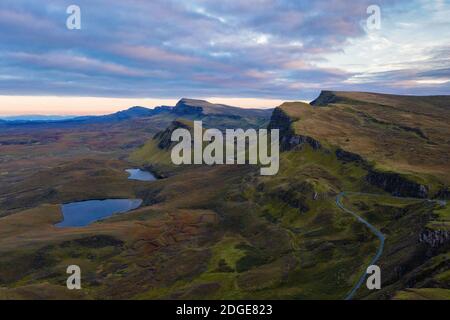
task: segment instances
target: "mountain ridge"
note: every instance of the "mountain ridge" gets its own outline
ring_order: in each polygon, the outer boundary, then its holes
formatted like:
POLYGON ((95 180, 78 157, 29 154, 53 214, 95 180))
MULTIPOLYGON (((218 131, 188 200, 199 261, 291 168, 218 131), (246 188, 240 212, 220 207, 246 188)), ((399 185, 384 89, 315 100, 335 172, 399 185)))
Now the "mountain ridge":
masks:
POLYGON ((214 117, 219 116, 228 117, 236 120, 247 117, 253 117, 270 118, 272 109, 241 108, 222 104, 214 104, 204 100, 191 99, 187 98, 183 98, 174 106, 159 106, 152 109, 140 106, 135 106, 111 114, 96 116, 81 116, 58 120, 54 119, 46 120, 17 120, 5 121, 0 118, 0 123, 12 125, 31 124, 59 124, 94 123, 115 122, 139 118, 153 117, 162 114, 172 114, 175 116, 189 116, 214 117))
POLYGON ((394 172, 416 176, 421 184, 441 185, 450 183, 450 177, 446 168, 449 161, 450 147, 448 120, 450 120, 450 96, 436 96, 422 97, 354 92, 338 92, 324 91, 318 98, 309 104, 297 102, 282 104, 274 113, 284 113, 290 120, 292 129, 297 135, 306 136, 318 142, 323 145, 337 147, 347 152, 359 155, 368 161, 375 163, 376 168, 386 172, 394 172))

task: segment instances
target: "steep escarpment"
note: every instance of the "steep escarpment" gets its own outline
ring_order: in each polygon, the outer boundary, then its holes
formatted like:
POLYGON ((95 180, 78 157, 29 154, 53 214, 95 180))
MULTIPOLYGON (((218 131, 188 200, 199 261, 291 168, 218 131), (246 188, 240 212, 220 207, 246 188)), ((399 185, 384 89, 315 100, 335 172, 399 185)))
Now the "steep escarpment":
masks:
POLYGON ((280 151, 288 151, 293 149, 298 146, 305 144, 309 145, 316 150, 321 148, 321 144, 316 140, 310 137, 302 135, 297 134, 292 126, 292 124, 297 120, 292 118, 281 108, 276 108, 273 113, 271 120, 268 127, 269 130, 274 129, 280 130, 280 151))
MULTIPOLYGON (((375 169, 374 165, 359 154, 345 150, 339 146, 327 144, 326 142, 324 147, 321 141, 304 134, 301 130, 296 129, 296 124, 303 121, 302 115, 297 115, 292 111, 293 106, 288 104, 286 109, 284 105, 274 110, 268 129, 280 129, 280 147, 282 151, 287 151, 292 150, 299 146, 306 144, 312 147, 313 150, 323 149, 327 152, 334 153, 339 161, 346 163, 353 163, 368 171, 364 180, 371 185, 381 189, 395 196, 422 198, 427 198, 429 195, 429 188, 425 185, 416 182, 401 174, 393 172, 386 172, 375 169)), ((306 104, 299 104, 299 108, 309 108, 306 104)), ((304 113, 306 118, 308 113, 304 113)))
POLYGON ((403 177, 399 173, 382 172, 372 169, 371 168, 366 178, 369 183, 382 189, 390 193, 394 196, 407 197, 422 198, 426 198, 429 196, 429 192, 427 186, 420 184, 403 177))
POLYGON ((344 98, 337 95, 335 92, 331 91, 322 91, 319 96, 319 97, 314 100, 310 103, 313 106, 326 106, 330 104, 338 103, 344 101, 344 98))
POLYGON ((171 123, 171 125, 164 130, 157 133, 153 138, 153 139, 157 144, 158 148, 162 150, 170 150, 176 143, 171 140, 172 138, 172 133, 177 129, 186 129, 190 131, 192 131, 192 123, 191 123, 187 121, 180 120, 176 120, 171 123))
POLYGON ((420 243, 425 243, 432 248, 438 248, 442 246, 447 245, 450 243, 450 232, 447 230, 432 230, 428 229, 423 231, 420 235, 419 240, 420 243))
MULTIPOLYGON (((292 174, 292 164, 305 168, 302 172, 312 184, 315 192, 327 185, 326 192, 318 192, 320 198, 328 201, 338 192, 344 190, 357 190, 355 197, 346 203, 385 235, 386 243, 379 264, 382 269, 382 290, 374 292, 361 287, 356 298, 375 299, 388 299, 404 295, 405 289, 424 290, 437 297, 445 297, 448 293, 448 253, 450 240, 449 227, 449 212, 445 201, 419 200, 424 199, 444 199, 448 197, 448 172, 444 171, 443 159, 447 146, 445 140, 438 136, 430 123, 434 122, 438 127, 442 125, 436 114, 426 116, 425 126, 409 119, 425 117, 403 103, 401 97, 381 96, 383 104, 375 104, 376 94, 344 94, 325 91, 312 106, 304 103, 286 103, 275 110, 269 128, 279 128, 281 144, 289 163, 280 166, 292 174), (388 119, 382 114, 390 112, 394 115, 388 119), (384 190, 387 196, 381 196, 384 190), (421 165, 418 158, 424 161, 421 165), (393 104, 398 99, 398 105, 393 104)), ((287 203, 286 199, 273 197, 273 203, 262 213, 272 221, 280 221, 281 213, 275 211, 280 202, 287 203)), ((372 240, 366 229, 358 238, 366 247, 372 240)), ((307 208, 314 208, 317 204, 307 198, 301 200, 307 203, 307 208)), ((348 234, 354 234, 359 230, 355 226, 348 234)), ((375 255, 376 249, 367 253, 369 257, 375 255)), ((283 207, 284 213, 292 208, 283 207)))
POLYGON ((429 188, 430 194, 434 195, 440 190, 450 185, 450 175, 448 171, 448 163, 450 163, 450 140, 446 137, 450 136, 450 115, 449 108, 444 107, 450 105, 450 96, 426 97, 401 96, 359 92, 338 92, 324 91, 316 100, 309 104, 299 102, 282 104, 281 108, 291 119, 295 119, 291 125, 297 134, 310 137, 318 141, 324 146, 335 147, 360 156, 367 161, 373 164, 381 171, 398 173, 421 184, 426 184, 429 188))

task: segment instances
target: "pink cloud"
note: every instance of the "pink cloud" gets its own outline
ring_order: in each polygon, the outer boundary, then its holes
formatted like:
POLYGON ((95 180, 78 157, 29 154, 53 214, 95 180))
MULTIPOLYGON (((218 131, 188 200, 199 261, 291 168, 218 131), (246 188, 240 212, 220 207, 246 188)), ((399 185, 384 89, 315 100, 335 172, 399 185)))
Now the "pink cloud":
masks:
POLYGON ((111 49, 114 53, 130 58, 143 61, 160 62, 182 64, 191 64, 198 63, 201 61, 199 59, 192 57, 175 53, 172 53, 163 49, 155 47, 142 46, 113 45, 111 49))
POLYGON ((61 53, 39 54, 33 54, 22 52, 17 53, 12 53, 8 55, 15 59, 38 66, 49 68, 71 70, 79 72, 100 72, 110 74, 128 76, 136 77, 145 76, 144 72, 140 70, 135 70, 122 65, 109 62, 105 62, 87 57, 83 56, 79 56, 61 53))

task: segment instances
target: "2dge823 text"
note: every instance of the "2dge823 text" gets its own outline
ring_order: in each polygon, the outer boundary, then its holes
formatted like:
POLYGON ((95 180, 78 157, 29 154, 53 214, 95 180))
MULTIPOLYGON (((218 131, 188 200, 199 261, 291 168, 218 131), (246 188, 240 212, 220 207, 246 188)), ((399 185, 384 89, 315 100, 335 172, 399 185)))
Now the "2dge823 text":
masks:
POLYGON ((221 305, 220 308, 220 314, 223 315, 272 315, 273 313, 273 309, 272 305, 267 304, 265 305, 254 305, 250 304, 246 305, 235 305, 231 304, 229 305, 221 305))

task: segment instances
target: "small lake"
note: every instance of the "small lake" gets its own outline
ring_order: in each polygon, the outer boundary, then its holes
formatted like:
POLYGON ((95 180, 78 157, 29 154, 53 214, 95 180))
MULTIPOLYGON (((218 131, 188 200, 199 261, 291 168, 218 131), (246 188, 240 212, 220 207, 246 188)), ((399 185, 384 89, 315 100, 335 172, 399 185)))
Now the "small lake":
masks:
POLYGON ((109 199, 105 200, 94 200, 70 203, 62 205, 62 212, 65 220, 55 225, 58 227, 83 227, 95 222, 105 219, 114 215, 129 212, 141 206, 143 200, 137 199, 109 199))
POLYGON ((150 172, 141 170, 142 169, 128 169, 126 170, 125 170, 129 175, 128 179, 130 180, 147 181, 154 181, 158 179, 150 172))

